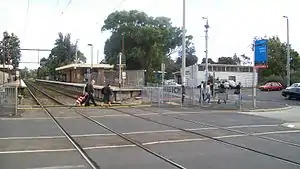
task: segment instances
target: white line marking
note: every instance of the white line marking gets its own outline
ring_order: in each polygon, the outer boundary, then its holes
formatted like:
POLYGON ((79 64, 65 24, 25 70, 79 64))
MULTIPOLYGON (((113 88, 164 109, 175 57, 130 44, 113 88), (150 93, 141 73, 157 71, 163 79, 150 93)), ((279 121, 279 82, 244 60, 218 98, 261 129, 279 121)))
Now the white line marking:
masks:
MULTIPOLYGON (((52 139, 65 138, 65 136, 39 136, 35 137, 0 137, 0 140, 12 140, 29 139, 52 139)), ((131 132, 121 133, 126 135, 145 134, 151 134, 160 133, 175 132, 179 132, 182 130, 155 130, 151 131, 145 131, 131 132)), ((239 128, 249 128, 266 127, 270 127, 281 126, 279 125, 243 125, 239 126, 236 126, 224 127, 228 129, 239 128)), ((85 137, 104 136, 114 136, 117 134, 109 133, 101 133, 97 134, 90 134, 74 135, 70 135, 73 137, 85 137)), ((189 128, 184 130, 188 130, 193 131, 210 130, 215 130, 219 128, 212 127, 208 127, 206 128, 189 128)))
MULTIPOLYGON (((31 153, 38 153, 57 152, 65 152, 74 151, 76 150, 72 148, 70 149, 60 149, 40 150, 28 150, 8 151, 4 151, 0 152, 0 154, 12 154, 31 153)), ((208 138, 192 138, 194 139, 190 139, 170 140, 165 140, 149 142, 142 143, 142 145, 152 145, 159 144, 174 143, 187 142, 200 141, 211 140, 208 138)), ((126 145, 118 145, 102 146, 88 147, 82 148, 85 150, 101 149, 120 148, 134 147, 136 146, 132 144, 128 144, 126 145)), ((300 134, 300 130, 294 130, 290 131, 278 131, 272 132, 256 133, 251 135, 260 135, 277 134, 294 133, 299 132, 300 134)), ((239 134, 237 135, 229 135, 213 137, 214 138, 220 139, 225 138, 234 138, 248 136, 250 135, 239 134)))
POLYGON ((82 165, 75 165, 77 166, 71 165, 67 165, 69 166, 56 166, 44 167, 30 168, 26 168, 29 169, 66 169, 81 168, 88 168, 86 166, 82 165))
MULTIPOLYGON (((23 117, 19 118, 0 118, 0 120, 52 120, 48 117, 35 117, 37 118, 31 117, 23 117)), ((92 118, 97 118, 114 117, 131 117, 135 118, 135 117, 125 114, 106 114, 108 115, 103 115, 89 116, 92 118)), ((161 114, 169 114, 169 115, 174 114, 183 114, 181 115, 188 114, 205 114, 202 112, 166 112, 161 114)), ((63 116, 59 117, 54 115, 56 119, 75 119, 82 118, 82 116, 73 116, 75 115, 69 116, 63 116)), ((158 113, 136 113, 136 115, 145 116, 156 116, 161 115, 158 113)))

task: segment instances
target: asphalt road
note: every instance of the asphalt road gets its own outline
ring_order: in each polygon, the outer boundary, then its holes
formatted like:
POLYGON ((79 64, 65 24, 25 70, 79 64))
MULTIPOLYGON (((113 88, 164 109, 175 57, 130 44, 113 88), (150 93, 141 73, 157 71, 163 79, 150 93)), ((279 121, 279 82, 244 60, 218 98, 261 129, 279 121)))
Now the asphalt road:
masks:
MULTIPOLYGON (((152 108, 123 108, 119 110, 159 122, 159 124, 122 113, 116 110, 108 109, 80 109, 83 113, 116 131, 124 133, 129 137, 141 143, 156 152, 188 169, 211 168, 227 168, 234 169, 253 168, 276 169, 292 169, 300 167, 296 165, 271 157, 206 138, 205 135, 252 149, 300 163, 300 147, 293 146, 283 143, 262 139, 255 136, 251 136, 204 125, 203 122, 245 132, 288 141, 300 144, 300 130, 283 126, 288 120, 276 119, 248 114, 237 113, 230 111, 226 112, 208 111, 197 111, 187 108, 166 109, 152 108), (190 130, 203 135, 201 136, 176 129, 171 126, 190 130), (191 120, 201 122, 202 124, 190 122, 191 120), (162 116, 156 112, 163 113, 167 116, 162 116), (173 117, 185 119, 185 121, 176 119, 173 117), (172 125, 167 126, 162 124, 172 125)), ((0 118, 0 168, 11 169, 30 169, 39 168, 43 169, 90 168, 87 164, 48 117, 42 115, 42 110, 26 110, 21 118, 0 118)), ((170 169, 175 167, 125 140, 76 114, 74 109, 62 108, 51 108, 50 110, 61 124, 84 149, 87 153, 101 168, 110 169, 122 168, 127 169, 146 169, 155 168, 170 169)))

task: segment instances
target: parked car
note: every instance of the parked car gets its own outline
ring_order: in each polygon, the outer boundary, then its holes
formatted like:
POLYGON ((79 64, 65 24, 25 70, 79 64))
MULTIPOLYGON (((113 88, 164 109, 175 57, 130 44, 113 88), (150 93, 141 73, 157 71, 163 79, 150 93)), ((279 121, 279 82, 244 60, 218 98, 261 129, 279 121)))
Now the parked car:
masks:
POLYGON ((282 96, 283 96, 290 100, 291 99, 300 99, 300 83, 296 84, 294 84, 289 87, 288 87, 282 91, 282 96))
POLYGON ((293 83, 292 85, 286 88, 287 89, 298 87, 300 87, 300 83, 293 83))
POLYGON ((164 89, 164 90, 170 92, 175 93, 179 93, 181 90, 181 85, 175 82, 171 81, 166 83, 165 82, 164 89))
POLYGON ((270 82, 266 83, 266 84, 259 87, 260 90, 263 91, 279 91, 283 89, 283 85, 282 87, 281 83, 277 82, 270 82))

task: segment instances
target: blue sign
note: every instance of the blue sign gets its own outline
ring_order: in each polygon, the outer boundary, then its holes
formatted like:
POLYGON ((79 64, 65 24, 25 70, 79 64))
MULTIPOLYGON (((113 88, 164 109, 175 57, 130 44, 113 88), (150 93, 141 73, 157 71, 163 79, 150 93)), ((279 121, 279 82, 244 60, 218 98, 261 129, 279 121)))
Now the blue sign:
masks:
POLYGON ((257 65, 267 65, 268 53, 268 44, 267 46, 268 41, 266 39, 262 39, 260 40, 255 40, 254 47, 254 64, 257 65))

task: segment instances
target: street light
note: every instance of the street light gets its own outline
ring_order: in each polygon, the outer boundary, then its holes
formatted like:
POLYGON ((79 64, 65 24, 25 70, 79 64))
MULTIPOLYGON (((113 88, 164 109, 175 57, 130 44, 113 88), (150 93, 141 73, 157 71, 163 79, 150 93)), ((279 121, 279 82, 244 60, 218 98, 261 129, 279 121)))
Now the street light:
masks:
POLYGON ((88 46, 91 46, 91 66, 90 73, 89 71, 90 76, 88 80, 89 80, 89 83, 91 81, 91 77, 93 66, 93 44, 88 44, 88 46))
POLYGON ((77 62, 79 61, 77 57, 78 57, 78 47, 77 46, 79 39, 76 39, 75 50, 75 63, 79 63, 77 62))
POLYGON ((205 84, 204 89, 206 88, 208 79, 208 27, 209 29, 208 21, 208 17, 202 17, 202 19, 206 20, 206 24, 204 25, 205 29, 205 55, 206 59, 205 64, 205 84))
POLYGON ((186 9, 185 9, 186 7, 185 0, 183 0, 183 16, 182 31, 183 31, 182 36, 182 105, 184 102, 184 98, 185 90, 186 76, 185 78, 186 73, 185 71, 186 63, 186 30, 185 25, 186 13, 186 9))
POLYGON ((286 67, 287 71, 287 86, 290 86, 290 50, 289 35, 289 18, 287 16, 283 16, 285 19, 286 17, 287 22, 286 20, 287 28, 287 63, 286 67))

